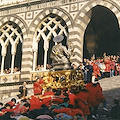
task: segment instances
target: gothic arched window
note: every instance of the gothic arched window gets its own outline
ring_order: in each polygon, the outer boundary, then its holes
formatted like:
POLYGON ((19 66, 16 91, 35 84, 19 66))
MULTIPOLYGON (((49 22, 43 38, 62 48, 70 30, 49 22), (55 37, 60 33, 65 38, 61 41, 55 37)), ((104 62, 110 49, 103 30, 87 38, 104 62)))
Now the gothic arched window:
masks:
POLYGON ((2 47, 1 53, 2 57, 1 72, 2 75, 4 71, 4 69, 5 69, 9 70, 7 72, 9 71, 10 74, 10 72, 12 73, 17 71, 17 68, 16 69, 15 71, 14 67, 17 67, 21 68, 21 55, 22 47, 21 45, 23 37, 22 32, 19 26, 13 22, 9 21, 5 23, 5 25, 4 23, 0 29, 0 43, 2 47), (18 57, 19 54, 19 59, 17 59, 18 57), (15 65, 17 64, 18 66, 15 65), (15 60, 16 58, 16 62, 15 60))
POLYGON ((37 65, 41 66, 40 65, 44 66, 44 70, 46 70, 46 68, 47 64, 51 64, 51 60, 50 56, 51 50, 55 43, 53 42, 53 38, 57 36, 58 35, 62 35, 64 36, 64 40, 62 41, 63 45, 67 46, 67 40, 68 32, 68 28, 65 22, 60 16, 54 14, 50 14, 44 18, 37 28, 35 34, 33 42, 34 59, 33 62, 33 70, 34 72, 37 65), (44 42, 41 42, 42 41, 44 42))

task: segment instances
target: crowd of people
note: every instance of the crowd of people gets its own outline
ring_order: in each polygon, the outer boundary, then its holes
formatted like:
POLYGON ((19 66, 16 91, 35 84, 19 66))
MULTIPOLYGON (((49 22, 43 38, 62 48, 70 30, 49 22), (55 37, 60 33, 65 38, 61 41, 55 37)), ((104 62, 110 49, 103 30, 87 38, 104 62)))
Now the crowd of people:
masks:
MULTIPOLYGON (((76 64, 71 64, 71 69, 76 69, 76 70, 78 69, 82 71, 84 75, 84 78, 85 82, 90 82, 92 81, 92 77, 96 79, 100 79, 99 80, 106 77, 111 77, 116 76, 120 74, 120 57, 118 56, 113 55, 109 55, 107 56, 105 52, 103 56, 103 57, 95 59, 94 57, 91 57, 91 59, 84 58, 83 62, 80 62, 79 66, 75 65, 76 64)), ((43 65, 39 65, 37 66, 36 67, 36 71, 39 71, 44 69, 44 66, 43 65)), ((46 69, 50 70, 52 67, 51 65, 47 64, 46 69)))
MULTIPOLYGON (((98 81, 93 83, 87 83, 83 86, 85 87, 77 86, 71 86, 71 88, 59 88, 53 89, 50 87, 47 88, 46 91, 43 91, 42 85, 44 82, 42 78, 37 78, 36 83, 35 81, 33 85, 34 95, 27 97, 26 98, 27 94, 26 82, 24 82, 22 86, 21 85, 19 89, 20 95, 17 96, 21 98, 16 101, 15 97, 5 104, 0 103, 0 120, 90 120, 97 119, 98 117, 98 110, 99 104, 103 103, 103 110, 107 112, 109 111, 106 107, 106 100, 104 96, 103 97, 102 89, 99 82, 98 81)), ((112 109, 111 110, 110 115, 112 118, 116 118, 120 119, 120 114, 118 114, 120 109, 119 103, 119 99, 114 99, 114 105, 112 109)))
MULTIPOLYGON (((62 120, 84 120, 91 119, 91 117, 95 118, 97 114, 97 111, 99 104, 104 102, 105 103, 106 101, 102 93, 102 88, 101 88, 99 83, 88 83, 83 87, 85 88, 81 88, 81 86, 74 86, 69 89, 65 88, 61 89, 60 88, 56 89, 51 89, 51 87, 48 87, 46 91, 43 94, 42 89, 42 87, 40 86, 43 82, 43 80, 41 79, 37 79, 37 80, 34 84, 34 96, 33 94, 30 98, 21 100, 21 102, 16 102, 16 100, 14 98, 3 106, 2 105, 0 115, 0 120, 7 120, 11 119, 15 120, 19 118, 24 116, 24 117, 28 118, 28 120, 32 119, 35 120, 45 118, 49 119, 62 120), (93 111, 92 109, 93 107, 93 111)), ((106 107, 105 105, 104 103, 104 107, 106 107)))
MULTIPOLYGON (((109 55, 107 56, 105 52, 103 56, 103 57, 95 59, 94 57, 89 58, 91 59, 84 58, 83 62, 80 62, 79 66, 75 65, 76 64, 71 64, 71 69, 81 69, 84 73, 85 80, 87 81, 87 80, 90 76, 89 77, 89 72, 92 72, 92 75, 95 75, 95 78, 102 79, 100 78, 108 77, 112 77, 120 74, 120 57, 118 56, 113 55, 109 55)), ((35 71, 39 71, 44 70, 44 65, 37 65, 35 69, 35 71)), ((10 74, 11 72, 11 68, 7 69, 6 69, 2 72, 5 74, 10 74)), ((13 69, 13 73, 20 72, 20 68, 16 67, 13 69)), ((46 68, 47 70, 51 70, 52 69, 52 65, 48 64, 47 63, 46 68)))
MULTIPOLYGON (((78 86, 72 86, 69 88, 63 87, 65 88, 58 88, 54 89, 50 87, 48 87, 45 91, 43 88, 44 81, 41 76, 41 78, 36 78, 36 82, 34 82, 33 87, 34 95, 27 97, 27 91, 26 82, 24 82, 22 86, 20 86, 19 90, 20 94, 18 95, 17 95, 19 99, 18 98, 17 102, 15 98, 11 99, 12 100, 8 102, 3 105, 3 103, 0 103, 0 120, 53 120, 90 120, 97 119, 98 117, 98 108, 101 103, 103 104, 103 110, 107 112, 108 112, 108 110, 106 106, 106 100, 104 96, 103 97, 102 89, 99 82, 102 78, 108 77, 112 77, 120 74, 120 57, 111 55, 112 56, 106 56, 108 55, 104 54, 103 58, 96 59, 92 56, 91 59, 86 59, 77 66, 74 64, 70 65, 72 69, 80 70, 83 72, 84 76, 84 80, 85 84, 84 87, 78 86)), ((120 108, 119 103, 119 99, 115 98, 114 101, 114 105, 112 109, 111 108, 110 116, 114 119, 120 119, 120 113, 119 115, 120 108)), ((38 65, 36 69, 37 70, 42 70, 43 66, 38 65)), ((51 65, 47 65, 47 69, 51 69, 51 65)))
MULTIPOLYGON (((10 74, 11 72, 11 68, 3 70, 3 74, 10 74)), ((15 67, 13 70, 13 74, 14 73, 20 72, 20 68, 19 67, 15 67)), ((0 69, 0 73, 1 75, 1 71, 0 69)))
MULTIPOLYGON (((44 65, 37 65, 35 69, 37 71, 45 70, 44 69, 44 65)), ((48 70, 52 68, 53 67, 49 64, 47 64, 46 66, 46 70, 47 68, 48 70)))
POLYGON ((101 58, 96 59, 93 57, 90 58, 92 59, 86 59, 85 57, 84 61, 79 64, 79 66, 74 65, 74 64, 72 65, 73 69, 81 69, 79 70, 83 71, 84 77, 85 82, 88 83, 92 82, 92 79, 94 83, 94 80, 99 80, 106 77, 111 77, 116 76, 120 74, 120 57, 118 56, 112 56, 114 55, 108 56, 104 53, 104 56, 101 58))

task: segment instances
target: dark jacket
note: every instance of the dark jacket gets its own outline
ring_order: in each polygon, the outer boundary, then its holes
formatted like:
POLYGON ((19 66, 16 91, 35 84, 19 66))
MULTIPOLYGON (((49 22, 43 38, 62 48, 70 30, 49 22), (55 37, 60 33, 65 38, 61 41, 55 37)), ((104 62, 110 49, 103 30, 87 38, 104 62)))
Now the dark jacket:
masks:
POLYGON ((116 105, 112 107, 111 112, 110 114, 113 119, 120 119, 120 106, 118 105, 116 105))
POLYGON ((24 86, 20 86, 19 89, 20 94, 16 96, 18 96, 20 98, 24 96, 24 95, 27 96, 27 88, 25 86, 26 89, 25 90, 25 94, 23 88, 24 86))

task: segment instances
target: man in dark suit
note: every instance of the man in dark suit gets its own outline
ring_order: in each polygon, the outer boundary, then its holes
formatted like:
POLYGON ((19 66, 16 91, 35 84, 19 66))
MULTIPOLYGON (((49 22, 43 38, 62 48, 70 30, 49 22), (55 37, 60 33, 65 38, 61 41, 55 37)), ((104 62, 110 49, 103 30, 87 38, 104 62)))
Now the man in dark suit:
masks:
POLYGON ((19 99, 20 98, 27 96, 27 94, 28 90, 27 92, 26 82, 24 82, 22 86, 19 87, 19 92, 21 93, 17 95, 19 99))
POLYGON ((86 74, 87 78, 87 81, 85 82, 90 83, 92 82, 92 78, 93 68, 90 61, 86 63, 85 69, 87 72, 87 76, 86 74))

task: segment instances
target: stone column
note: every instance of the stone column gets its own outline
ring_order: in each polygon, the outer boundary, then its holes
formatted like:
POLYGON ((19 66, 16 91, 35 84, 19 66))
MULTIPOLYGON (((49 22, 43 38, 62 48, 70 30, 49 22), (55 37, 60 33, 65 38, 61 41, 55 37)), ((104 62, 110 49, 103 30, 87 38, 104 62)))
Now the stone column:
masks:
POLYGON ((11 73, 13 73, 14 68, 14 64, 16 51, 17 43, 14 42, 12 45, 11 51, 12 55, 12 59, 11 68, 11 73))
POLYGON ((44 48, 45 53, 44 54, 44 70, 46 70, 47 60, 47 53, 48 49, 46 48, 47 49, 44 48))
POLYGON ((45 40, 44 43, 44 70, 46 70, 47 60, 47 53, 49 45, 49 41, 47 40, 45 40))
POLYGON ((34 54, 33 63, 33 70, 34 72, 36 67, 37 61, 37 50, 34 50, 34 54))
POLYGON ((12 58, 11 69, 11 73, 13 73, 14 67, 15 54, 15 53, 12 54, 12 58))
POLYGON ((4 66, 5 59, 7 47, 7 44, 6 47, 4 43, 2 46, 2 53, 1 51, 2 57, 2 61, 1 70, 1 74, 3 74, 4 66))
POLYGON ((1 70, 1 74, 3 74, 4 66, 5 56, 7 55, 3 54, 2 57, 2 61, 1 70))

